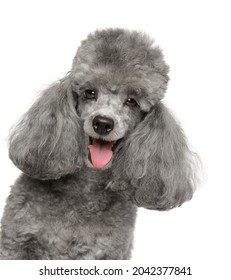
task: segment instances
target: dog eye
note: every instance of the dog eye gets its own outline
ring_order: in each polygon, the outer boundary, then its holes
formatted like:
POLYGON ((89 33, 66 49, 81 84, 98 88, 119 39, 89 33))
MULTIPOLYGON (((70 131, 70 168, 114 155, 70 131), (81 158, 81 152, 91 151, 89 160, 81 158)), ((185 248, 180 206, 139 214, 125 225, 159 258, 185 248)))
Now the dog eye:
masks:
POLYGON ((95 89, 86 89, 83 94, 83 96, 87 99, 92 99, 90 100, 97 99, 97 93, 95 89))
POLYGON ((134 107, 138 106, 138 105, 137 101, 133 98, 128 98, 125 102, 126 105, 130 107, 134 107))

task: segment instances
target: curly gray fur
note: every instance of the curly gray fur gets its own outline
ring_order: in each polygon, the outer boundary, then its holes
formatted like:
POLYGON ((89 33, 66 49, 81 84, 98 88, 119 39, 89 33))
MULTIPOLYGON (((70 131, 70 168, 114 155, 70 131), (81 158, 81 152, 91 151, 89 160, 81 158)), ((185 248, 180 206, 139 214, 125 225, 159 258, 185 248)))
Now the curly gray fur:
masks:
POLYGON ((9 155, 14 164, 24 172, 15 183, 6 204, 2 222, 0 255, 2 259, 129 259, 131 255, 133 233, 137 206, 150 209, 167 210, 179 206, 186 201, 191 199, 194 191, 196 174, 194 160, 195 156, 190 150, 181 127, 161 101, 167 88, 169 68, 164 61, 161 50, 153 44, 147 35, 135 31, 131 32, 123 29, 105 29, 91 34, 81 44, 74 59, 71 71, 61 80, 49 87, 22 118, 10 135, 9 155), (114 131, 100 138, 105 141, 119 142, 111 161, 105 168, 99 169, 93 168, 88 156, 89 137, 95 137, 96 133, 92 127, 92 119, 99 113, 114 120, 114 131), (81 92, 93 85, 98 91, 98 99, 93 101, 86 100, 81 92), (132 96, 136 98, 138 105, 131 109, 123 102, 132 96))

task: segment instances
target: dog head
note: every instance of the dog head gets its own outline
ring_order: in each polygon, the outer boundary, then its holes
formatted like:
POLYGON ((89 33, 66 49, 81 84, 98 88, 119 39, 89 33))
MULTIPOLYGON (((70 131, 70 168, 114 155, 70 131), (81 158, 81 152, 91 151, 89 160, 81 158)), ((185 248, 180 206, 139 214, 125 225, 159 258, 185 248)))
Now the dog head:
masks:
POLYGON ((126 183, 135 190, 135 202, 141 206, 162 210, 169 209, 180 205, 185 201, 191 198, 194 190, 194 175, 193 154, 189 149, 183 132, 178 123, 161 102, 167 87, 168 79, 168 67, 164 61, 162 53, 145 34, 135 32, 131 32, 121 29, 108 29, 90 34, 87 39, 82 42, 73 61, 73 66, 67 76, 47 89, 23 117, 10 136, 10 157, 17 166, 29 176, 40 179, 56 179, 66 175, 75 173, 86 165, 96 169, 102 169, 111 168, 115 184, 110 184, 114 189, 126 183))
POLYGON ((130 32, 120 29, 109 29, 91 34, 81 45, 73 62, 72 74, 72 90, 78 101, 77 110, 79 116, 84 122, 83 128, 84 128, 86 146, 89 150, 89 154, 86 159, 87 164, 96 168, 106 168, 111 166, 114 156, 136 126, 152 108, 157 103, 162 99, 167 86, 168 78, 168 67, 163 60, 163 56, 159 48, 153 46, 153 42, 146 35, 136 32, 130 32))

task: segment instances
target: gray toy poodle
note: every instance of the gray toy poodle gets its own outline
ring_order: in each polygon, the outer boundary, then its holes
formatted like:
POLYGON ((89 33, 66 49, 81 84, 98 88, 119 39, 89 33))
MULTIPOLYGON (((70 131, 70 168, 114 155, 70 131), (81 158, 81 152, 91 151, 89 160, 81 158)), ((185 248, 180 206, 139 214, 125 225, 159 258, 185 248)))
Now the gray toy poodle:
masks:
POLYGON ((161 50, 145 34, 119 29, 106 29, 90 34, 81 44, 73 61, 72 69, 65 77, 48 88, 22 118, 11 134, 9 140, 9 154, 12 161, 23 173, 16 181, 7 200, 2 220, 0 259, 130 259, 137 206, 158 210, 167 210, 180 206, 184 202, 191 199, 195 188, 194 155, 189 149, 182 129, 161 101, 167 88, 169 67, 165 64, 161 50))

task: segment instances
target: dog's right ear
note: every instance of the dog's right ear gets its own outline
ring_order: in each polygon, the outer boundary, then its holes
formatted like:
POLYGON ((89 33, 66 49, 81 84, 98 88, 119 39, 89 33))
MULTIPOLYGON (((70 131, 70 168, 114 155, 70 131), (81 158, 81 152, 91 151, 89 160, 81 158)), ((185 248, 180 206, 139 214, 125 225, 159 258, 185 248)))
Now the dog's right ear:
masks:
POLYGON ((79 118, 76 112, 71 86, 70 77, 66 77, 49 87, 22 118, 18 124, 13 130, 9 139, 9 156, 16 166, 29 176, 40 179, 57 179, 65 175, 73 173, 83 165, 83 134, 79 118))

